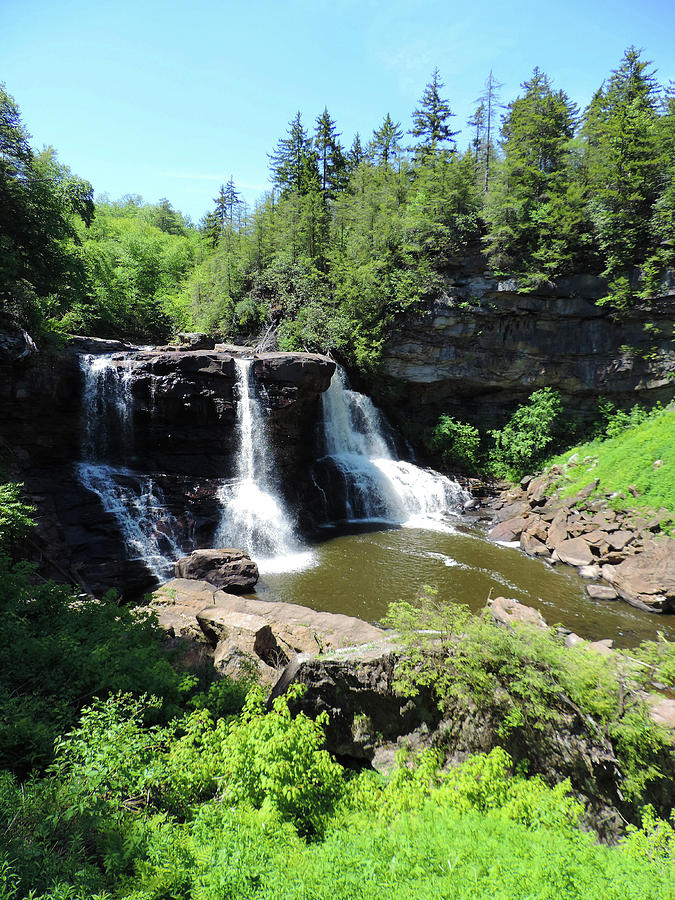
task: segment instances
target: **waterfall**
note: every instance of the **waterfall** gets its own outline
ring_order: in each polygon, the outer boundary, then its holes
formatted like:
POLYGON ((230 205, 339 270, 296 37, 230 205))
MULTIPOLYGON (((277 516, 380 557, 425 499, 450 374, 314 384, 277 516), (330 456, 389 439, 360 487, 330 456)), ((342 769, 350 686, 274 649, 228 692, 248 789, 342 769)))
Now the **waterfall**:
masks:
POLYGON ((388 426, 377 409, 368 397, 350 389, 343 370, 338 369, 333 376, 329 389, 323 396, 324 440, 325 455, 322 461, 332 472, 339 485, 340 501, 337 505, 337 517, 348 521, 371 520, 429 528, 443 528, 446 515, 458 508, 469 496, 458 484, 439 473, 396 458, 393 445, 386 435, 388 426))
POLYGON ((267 437, 265 418, 253 372, 252 359, 235 358, 238 391, 237 422, 239 433, 239 444, 236 480, 223 484, 220 493, 222 511, 221 520, 215 539, 217 547, 232 546, 243 549, 255 559, 261 571, 284 570, 305 566, 311 558, 310 553, 303 553, 296 535, 293 522, 275 485, 273 460, 267 437))
POLYGON ((132 367, 129 359, 116 360, 110 355, 97 356, 88 355, 79 357, 83 376, 81 461, 77 464, 76 471, 81 484, 99 497, 105 511, 116 518, 129 558, 140 558, 151 573, 160 581, 172 574, 174 561, 184 555, 180 535, 180 526, 168 508, 161 489, 149 475, 135 472, 127 466, 133 454, 133 424, 132 367))

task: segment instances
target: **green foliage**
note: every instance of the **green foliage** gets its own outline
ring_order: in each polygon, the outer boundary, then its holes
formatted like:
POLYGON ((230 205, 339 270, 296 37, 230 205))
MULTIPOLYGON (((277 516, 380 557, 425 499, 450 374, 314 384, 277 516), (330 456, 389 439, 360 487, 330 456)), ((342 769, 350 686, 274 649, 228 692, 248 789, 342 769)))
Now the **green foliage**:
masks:
POLYGON ((627 828, 627 837, 621 842, 622 849, 630 856, 636 859, 643 859, 665 861, 675 861, 675 809, 671 814, 671 822, 661 819, 655 815, 653 807, 648 805, 644 808, 640 829, 630 824, 627 828))
POLYGON ((616 504, 655 509, 662 507, 675 514, 675 462, 673 458, 673 435, 675 428, 675 409, 672 405, 663 409, 657 407, 643 420, 643 410, 636 406, 629 414, 621 413, 611 414, 606 428, 612 433, 619 431, 609 439, 600 438, 569 450, 563 455, 553 458, 550 462, 565 465, 572 455, 586 463, 567 469, 564 493, 572 495, 599 478, 598 490, 604 493, 617 493, 616 504), (637 489, 637 496, 632 495, 627 489, 631 486, 637 489))
POLYGON ((23 485, 14 483, 2 483, 0 487, 0 552, 8 553, 17 549, 20 543, 26 536, 34 523, 31 517, 35 509, 21 501, 20 495, 23 485))
POLYGON ((518 478, 530 471, 538 469, 550 453, 552 446, 560 435, 563 427, 563 411, 559 393, 548 387, 534 392, 530 397, 528 403, 521 405, 502 429, 490 431, 495 446, 490 453, 490 468, 497 477, 518 478))
POLYGON ((464 472, 475 472, 479 467, 480 434, 478 429, 468 423, 461 422, 447 415, 443 415, 439 419, 428 441, 429 448, 440 454, 445 464, 450 467, 455 467, 464 472))
POLYGON ((68 588, 50 583, 33 584, 31 567, 24 564, 11 565, 6 558, 0 558, 0 577, 3 587, 0 604, 7 633, 11 638, 5 647, 4 664, 0 673, 0 764, 23 774, 50 761, 54 739, 73 724, 82 706, 94 696, 117 691, 151 691, 164 698, 165 714, 175 711, 180 697, 180 680, 160 647, 162 635, 153 617, 115 604, 110 598, 99 601, 75 598, 68 588))
POLYGON ((430 689, 441 707, 458 717, 472 710, 490 716, 503 740, 531 747, 548 740, 563 717, 578 708, 592 725, 590 733, 612 741, 623 775, 622 791, 634 801, 661 777, 661 765, 668 752, 668 736, 652 723, 637 689, 646 687, 646 670, 632 676, 635 689, 625 697, 626 673, 635 667, 619 653, 608 659, 582 646, 566 649, 559 638, 549 631, 523 625, 509 629, 496 625, 489 614, 473 617, 465 606, 442 603, 430 589, 414 604, 401 601, 390 605, 387 622, 398 630, 405 650, 396 673, 397 688, 406 696, 430 689))
POLYGON ((327 719, 323 713, 314 721, 303 714, 291 717, 287 701, 299 696, 299 688, 290 690, 289 696, 275 699, 272 714, 265 714, 262 693, 254 689, 250 692, 240 720, 230 726, 224 748, 225 756, 222 778, 223 799, 228 802, 249 802, 259 809, 265 802, 277 809, 284 820, 292 822, 303 834, 320 834, 342 788, 342 770, 322 747, 324 740, 323 725, 327 719))

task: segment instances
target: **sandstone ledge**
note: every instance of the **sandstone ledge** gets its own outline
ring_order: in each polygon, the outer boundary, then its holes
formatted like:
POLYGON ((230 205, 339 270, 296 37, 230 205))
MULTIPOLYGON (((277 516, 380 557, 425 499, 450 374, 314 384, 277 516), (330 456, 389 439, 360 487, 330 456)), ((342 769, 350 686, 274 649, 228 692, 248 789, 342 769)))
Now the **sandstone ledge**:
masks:
POLYGON ((348 647, 381 641, 387 633, 355 617, 318 611, 294 604, 245 598, 224 591, 204 581, 175 578, 165 584, 153 594, 150 606, 156 613, 160 624, 175 646, 179 647, 189 663, 197 656, 201 658, 210 658, 220 674, 236 677, 248 673, 269 686, 276 682, 285 666, 299 654, 311 656, 348 647))

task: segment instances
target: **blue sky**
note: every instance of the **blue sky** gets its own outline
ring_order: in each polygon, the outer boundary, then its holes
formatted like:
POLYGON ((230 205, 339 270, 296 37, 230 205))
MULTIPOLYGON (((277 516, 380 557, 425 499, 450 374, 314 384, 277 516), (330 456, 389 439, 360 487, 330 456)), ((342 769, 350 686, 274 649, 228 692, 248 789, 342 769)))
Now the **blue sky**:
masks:
POLYGON ((203 0, 0 0, 0 79, 18 103, 35 147, 54 145, 61 161, 113 198, 132 192, 153 203, 163 195, 196 221, 210 207, 220 185, 232 175, 250 203, 268 187, 268 155, 299 108, 308 127, 327 105, 348 146, 357 130, 366 141, 387 112, 409 129, 410 116, 434 67, 438 66, 453 110, 460 146, 469 141, 466 123, 490 69, 503 84, 502 101, 512 100, 536 64, 583 106, 631 43, 644 49, 646 58, 653 60, 662 83, 675 78, 675 4, 670 0, 614 0, 571 0, 565 3, 432 0, 300 0, 235 2, 203 0))

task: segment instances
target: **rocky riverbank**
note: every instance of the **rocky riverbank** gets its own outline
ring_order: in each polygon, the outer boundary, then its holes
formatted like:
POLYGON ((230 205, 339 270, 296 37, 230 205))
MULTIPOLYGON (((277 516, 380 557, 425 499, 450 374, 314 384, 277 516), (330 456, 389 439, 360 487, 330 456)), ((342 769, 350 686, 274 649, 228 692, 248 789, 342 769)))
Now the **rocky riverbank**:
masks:
POLYGON ((520 484, 503 491, 486 505, 493 516, 488 538, 493 541, 518 542, 524 553, 547 561, 575 566, 581 576, 589 581, 586 589, 591 599, 611 601, 621 599, 643 610, 659 613, 675 612, 675 540, 660 532, 661 526, 674 516, 666 509, 615 509, 612 505, 613 495, 597 495, 597 481, 571 497, 564 497, 564 466, 554 466, 541 476, 524 478, 520 484))

